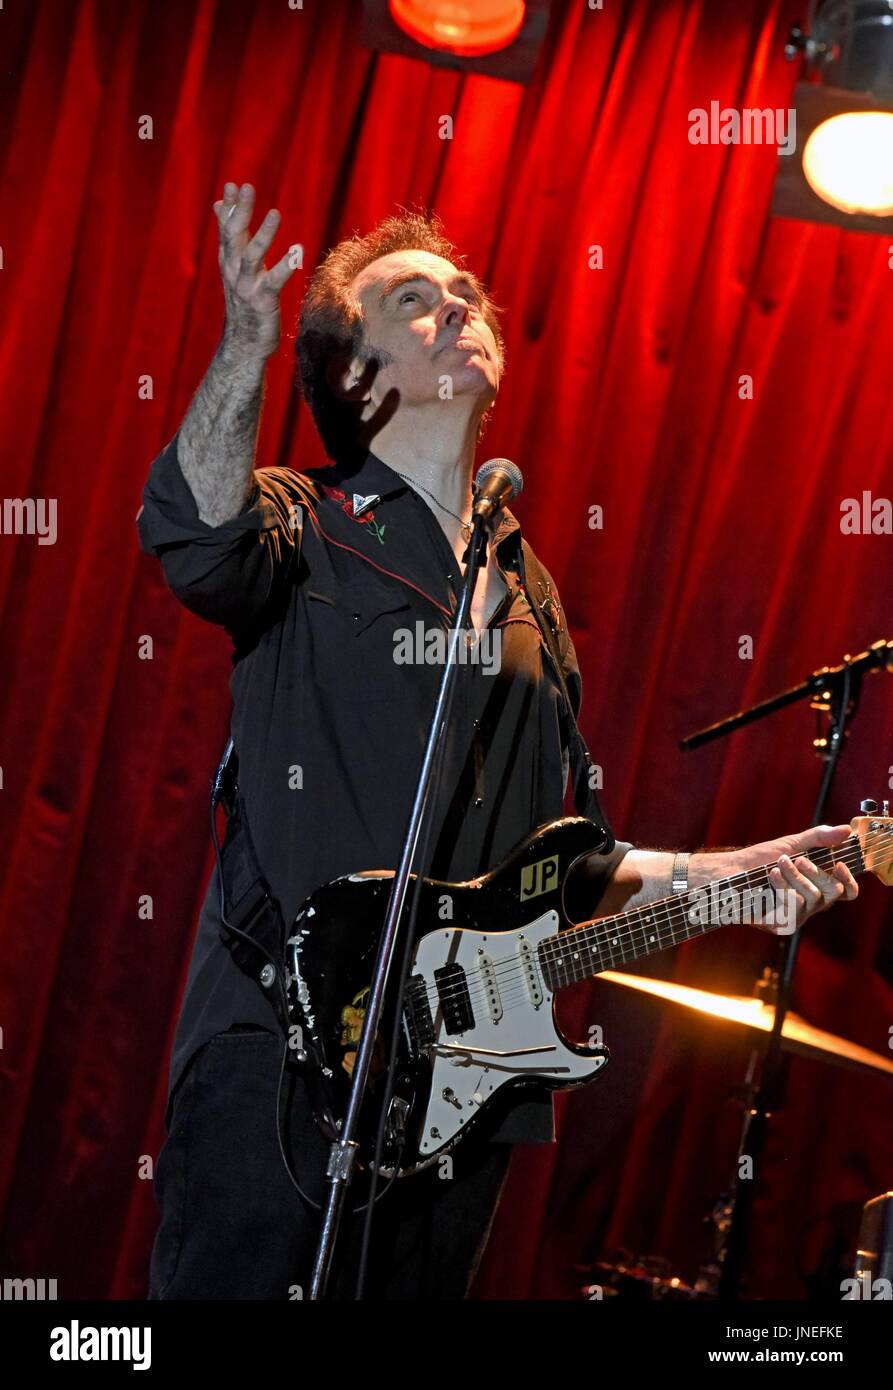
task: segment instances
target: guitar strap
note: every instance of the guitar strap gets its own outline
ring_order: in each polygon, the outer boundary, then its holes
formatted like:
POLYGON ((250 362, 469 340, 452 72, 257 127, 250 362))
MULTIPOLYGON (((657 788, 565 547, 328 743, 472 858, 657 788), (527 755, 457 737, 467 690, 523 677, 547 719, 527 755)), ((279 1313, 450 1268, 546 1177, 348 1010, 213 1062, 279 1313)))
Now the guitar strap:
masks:
POLYGON ((526 540, 521 538, 520 575, 530 609, 541 630, 549 657, 559 683, 562 700, 560 716, 571 765, 574 804, 578 815, 588 818, 604 833, 604 843, 597 852, 606 854, 614 848, 615 838, 590 781, 591 771, 594 765, 578 724, 563 669, 570 645, 570 638, 561 616, 561 606, 546 574, 526 540))

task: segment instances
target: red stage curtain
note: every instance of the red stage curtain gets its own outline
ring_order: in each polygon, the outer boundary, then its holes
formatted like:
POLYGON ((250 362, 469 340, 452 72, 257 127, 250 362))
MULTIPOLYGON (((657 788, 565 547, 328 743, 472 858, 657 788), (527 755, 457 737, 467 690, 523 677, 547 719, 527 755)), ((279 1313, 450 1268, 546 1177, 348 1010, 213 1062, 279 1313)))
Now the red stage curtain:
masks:
MULTIPOLYGON (((146 1159, 159 1149, 169 1043, 210 858, 205 809, 208 781, 228 725, 227 639, 177 606, 153 561, 138 554, 134 519, 149 462, 174 432, 215 348, 222 319, 211 205, 227 177, 256 183, 260 210, 282 209, 281 246, 300 242, 308 270, 336 238, 412 201, 433 206, 507 310, 508 373, 483 454, 514 457, 527 479, 517 513, 562 590, 584 674, 583 730, 604 772, 604 802, 617 832, 643 846, 738 844, 807 826, 820 769, 810 749, 814 717, 801 705, 695 755, 676 751, 680 736, 890 633, 890 537, 840 533, 841 500, 890 493, 892 278, 886 239, 768 217, 776 157, 768 147, 691 146, 687 113, 710 104, 787 107, 796 73, 780 52, 801 0, 631 0, 594 11, 581 2, 556 4, 536 79, 526 88, 364 50, 357 5, 189 0, 182 4, 37 1, 4 7, 1 432, 3 496, 58 499, 57 544, 0 534, 2 984, 0 988, 0 1193, 3 1273, 58 1278, 61 1297, 143 1296, 156 1217, 146 1159), (437 137, 442 114, 454 118, 453 140, 437 137), (741 636, 753 637, 753 659, 739 659, 741 636), (604 268, 590 269, 591 246, 603 246, 604 268)), ((482 1297, 573 1297, 580 1263, 616 1246, 663 1254, 688 1279, 711 1249, 702 1218, 731 1177, 748 1046, 739 1032, 600 982, 574 992, 569 1026, 602 1025, 614 1058, 602 1081, 563 1101, 560 1143, 519 1151, 477 1289, 482 1297)), ((887 1082, 795 1059, 786 1110, 774 1122, 753 1234, 750 1293, 802 1298, 812 1277, 852 1254, 861 1203, 893 1184, 893 1125, 887 1082)), ((812 1022, 887 1054, 893 994, 888 899, 873 880, 859 902, 810 923, 801 951, 795 1006, 812 1022)), ((840 821, 893 785, 893 692, 882 676, 868 683, 827 816, 840 821)), ((311 421, 294 394, 293 327, 306 270, 285 291, 285 342, 270 367, 258 462, 309 468, 322 459, 311 421)), ((647 962, 651 974, 746 994, 778 943, 744 926, 647 962)))

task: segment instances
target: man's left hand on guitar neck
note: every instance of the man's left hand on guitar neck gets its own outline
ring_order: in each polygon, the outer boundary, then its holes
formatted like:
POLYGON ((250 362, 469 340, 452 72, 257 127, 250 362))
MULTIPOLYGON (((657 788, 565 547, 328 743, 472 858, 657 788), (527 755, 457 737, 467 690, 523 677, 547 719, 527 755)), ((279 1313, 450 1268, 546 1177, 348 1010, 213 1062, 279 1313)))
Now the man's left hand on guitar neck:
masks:
MULTIPOLYGON (((733 877, 763 865, 778 864, 767 875, 775 892, 774 905, 770 905, 759 921, 752 912, 749 924, 777 935, 787 935, 813 915, 828 908, 838 901, 855 899, 860 889, 847 864, 838 863, 831 872, 825 872, 809 858, 808 851, 818 848, 831 849, 840 846, 853 832, 848 824, 833 826, 822 826, 744 847, 693 852, 688 861, 688 891, 706 888, 712 882, 733 877)), ((674 852, 635 849, 624 855, 596 908, 600 917, 642 906, 671 893, 674 852)))

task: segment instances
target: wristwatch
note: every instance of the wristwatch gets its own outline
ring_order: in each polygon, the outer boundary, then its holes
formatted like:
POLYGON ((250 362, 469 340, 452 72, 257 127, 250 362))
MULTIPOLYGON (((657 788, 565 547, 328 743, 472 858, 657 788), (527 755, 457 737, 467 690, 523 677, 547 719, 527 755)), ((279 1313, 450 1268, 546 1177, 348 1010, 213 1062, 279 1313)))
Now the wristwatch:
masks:
POLYGON ((690 856, 689 852, 677 852, 674 858, 672 869, 671 884, 673 893, 686 893, 689 887, 688 878, 688 868, 690 856))

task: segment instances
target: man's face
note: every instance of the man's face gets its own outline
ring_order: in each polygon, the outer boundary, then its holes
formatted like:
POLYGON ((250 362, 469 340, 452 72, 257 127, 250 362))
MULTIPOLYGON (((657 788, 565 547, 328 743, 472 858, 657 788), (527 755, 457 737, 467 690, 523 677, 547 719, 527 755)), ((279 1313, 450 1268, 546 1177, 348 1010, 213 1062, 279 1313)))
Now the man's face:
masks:
MULTIPOLYGON (((449 398, 444 390, 444 377, 449 379, 452 398, 468 395, 480 397, 481 414, 496 396, 501 374, 501 364, 495 339, 481 312, 482 293, 475 279, 440 257, 418 249, 390 253, 370 263, 353 281, 352 287, 365 313, 367 351, 382 353, 383 364, 371 384, 372 405, 377 406, 391 389, 397 389, 400 405, 416 405, 449 398)), ((362 375, 362 363, 354 362, 355 375, 362 375)))

